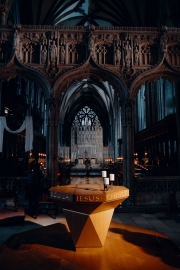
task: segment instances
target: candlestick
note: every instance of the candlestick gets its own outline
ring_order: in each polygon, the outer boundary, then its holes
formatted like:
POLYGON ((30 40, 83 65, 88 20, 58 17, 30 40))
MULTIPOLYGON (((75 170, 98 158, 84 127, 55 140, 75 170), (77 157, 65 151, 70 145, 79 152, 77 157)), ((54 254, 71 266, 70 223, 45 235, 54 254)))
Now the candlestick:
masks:
POLYGON ((110 174, 110 179, 111 185, 111 189, 113 189, 114 176, 114 174, 110 174))
POLYGON ((114 181, 114 174, 110 174, 110 181, 114 181))
POLYGON ((106 178, 105 176, 104 181, 104 190, 108 190, 107 186, 109 183, 109 178, 106 178))
POLYGON ((104 184, 108 185, 109 183, 109 178, 104 178, 104 184))

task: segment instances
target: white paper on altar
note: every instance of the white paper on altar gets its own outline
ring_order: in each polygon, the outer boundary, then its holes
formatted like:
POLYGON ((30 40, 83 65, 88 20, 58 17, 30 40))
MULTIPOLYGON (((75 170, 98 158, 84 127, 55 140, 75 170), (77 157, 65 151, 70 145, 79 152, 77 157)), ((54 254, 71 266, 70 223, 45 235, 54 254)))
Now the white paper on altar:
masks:
POLYGON ((26 129, 25 144, 25 152, 30 151, 33 149, 33 128, 32 117, 30 116, 26 116, 24 121, 22 125, 18 130, 14 131, 10 130, 8 126, 7 127, 6 118, 5 116, 1 116, 0 119, 0 152, 2 152, 3 142, 4 129, 5 129, 9 132, 14 134, 22 132, 25 128, 26 129))

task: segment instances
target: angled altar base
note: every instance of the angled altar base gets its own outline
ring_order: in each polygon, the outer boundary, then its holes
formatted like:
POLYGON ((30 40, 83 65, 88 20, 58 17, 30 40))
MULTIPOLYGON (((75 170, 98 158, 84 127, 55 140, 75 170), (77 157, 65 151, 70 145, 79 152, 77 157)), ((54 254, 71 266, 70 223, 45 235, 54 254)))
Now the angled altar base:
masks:
POLYGON ((70 210, 63 209, 68 225, 70 229, 74 244, 75 244, 76 249, 79 248, 98 247, 102 247, 104 244, 109 227, 109 225, 111 221, 114 210, 115 209, 112 209, 98 213, 87 215, 70 211, 70 210))
POLYGON ((78 185, 58 186, 50 188, 51 195, 51 199, 57 204, 62 207, 64 213, 71 233, 74 244, 76 248, 89 248, 102 247, 104 244, 113 213, 115 208, 126 199, 129 195, 129 190, 125 187, 114 186, 105 191, 103 185, 93 185, 87 184, 85 185, 78 185))
POLYGON ((84 248, 76 250, 66 222, 51 225, 13 235, 8 239, 4 245, 0 247, 0 269, 5 270, 10 269, 17 270, 21 269, 66 270, 136 270, 179 270, 180 262, 180 257, 177 250, 171 241, 163 234, 158 232, 118 223, 116 222, 111 222, 110 225, 105 242, 102 248, 84 248))

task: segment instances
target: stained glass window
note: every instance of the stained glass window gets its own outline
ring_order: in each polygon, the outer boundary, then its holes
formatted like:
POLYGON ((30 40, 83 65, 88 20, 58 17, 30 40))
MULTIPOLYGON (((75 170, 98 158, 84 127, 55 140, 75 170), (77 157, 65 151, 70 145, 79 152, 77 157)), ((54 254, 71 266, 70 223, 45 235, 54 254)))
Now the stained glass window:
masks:
POLYGON ((84 108, 79 111, 75 117, 75 118, 72 124, 74 126, 94 126, 96 125, 101 126, 101 124, 98 118, 98 117, 92 109, 87 106, 84 107, 84 108))

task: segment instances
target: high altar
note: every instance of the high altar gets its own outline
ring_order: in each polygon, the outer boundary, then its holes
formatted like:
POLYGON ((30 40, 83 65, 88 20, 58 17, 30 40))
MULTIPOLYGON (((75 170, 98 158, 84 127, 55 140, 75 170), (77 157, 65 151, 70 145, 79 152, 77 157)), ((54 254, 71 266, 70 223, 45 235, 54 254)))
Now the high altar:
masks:
POLYGON ((92 126, 87 124, 83 126, 75 126, 71 128, 71 160, 80 159, 78 163, 81 162, 82 157, 90 157, 92 162, 95 163, 95 162, 100 163, 103 161, 103 131, 102 126, 98 125, 92 126))

